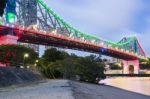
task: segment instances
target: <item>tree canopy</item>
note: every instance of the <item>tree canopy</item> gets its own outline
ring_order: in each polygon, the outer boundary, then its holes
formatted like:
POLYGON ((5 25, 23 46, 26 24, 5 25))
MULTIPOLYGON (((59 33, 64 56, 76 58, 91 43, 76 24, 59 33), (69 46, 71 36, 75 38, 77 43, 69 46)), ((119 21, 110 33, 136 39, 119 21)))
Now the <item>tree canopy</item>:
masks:
POLYGON ((41 59, 38 65, 39 70, 47 77, 50 78, 61 78, 74 79, 76 75, 80 76, 81 79, 84 80, 91 82, 95 82, 95 78, 97 77, 101 77, 103 79, 105 78, 104 73, 104 64, 99 60, 101 60, 100 57, 98 57, 94 55, 89 56, 85 57, 79 57, 74 54, 69 55, 67 52, 62 51, 58 50, 55 48, 50 48, 52 49, 47 49, 41 59))
POLYGON ((140 62, 140 68, 143 69, 150 69, 150 58, 146 58, 148 59, 141 59, 140 62))

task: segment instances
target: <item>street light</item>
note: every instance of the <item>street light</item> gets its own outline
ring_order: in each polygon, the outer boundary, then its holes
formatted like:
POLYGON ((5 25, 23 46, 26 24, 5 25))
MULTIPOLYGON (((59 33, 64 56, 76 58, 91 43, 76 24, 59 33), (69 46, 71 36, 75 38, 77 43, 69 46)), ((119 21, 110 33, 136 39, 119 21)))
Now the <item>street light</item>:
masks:
POLYGON ((25 58, 28 58, 29 56, 28 52, 27 54, 26 52, 23 57, 23 68, 25 66, 24 61, 25 63, 25 58))
POLYGON ((37 63, 40 61, 38 60, 34 61, 37 63))
POLYGON ((38 62, 40 61, 38 60, 39 59, 35 60, 35 62, 34 66, 36 67, 38 62))
POLYGON ((27 54, 26 52, 24 55, 24 58, 28 58, 29 56, 28 52, 27 54))
POLYGON ((36 67, 37 65, 35 62, 34 66, 36 67))

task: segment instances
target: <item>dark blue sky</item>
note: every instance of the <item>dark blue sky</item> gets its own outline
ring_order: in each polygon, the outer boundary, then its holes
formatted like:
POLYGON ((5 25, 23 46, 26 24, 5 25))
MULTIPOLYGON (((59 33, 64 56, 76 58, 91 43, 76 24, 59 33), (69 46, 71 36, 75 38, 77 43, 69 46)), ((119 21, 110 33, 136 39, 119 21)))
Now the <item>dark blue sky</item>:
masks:
POLYGON ((51 8, 57 13, 65 20, 80 30, 86 33, 93 34, 105 39, 115 41, 119 41, 122 37, 127 36, 137 36, 139 39, 143 47, 148 55, 150 55, 150 4, 150 0, 44 0, 48 5, 51 8))

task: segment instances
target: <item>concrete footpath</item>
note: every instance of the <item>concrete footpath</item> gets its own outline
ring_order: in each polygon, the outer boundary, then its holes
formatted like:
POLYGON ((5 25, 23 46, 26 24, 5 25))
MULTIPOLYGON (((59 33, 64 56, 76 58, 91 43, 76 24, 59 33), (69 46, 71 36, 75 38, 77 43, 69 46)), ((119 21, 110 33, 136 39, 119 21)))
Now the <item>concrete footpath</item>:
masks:
POLYGON ((20 87, 13 87, 15 86, 4 88, 0 88, 0 99, 74 99, 72 95, 71 87, 68 82, 67 80, 50 80, 46 82, 33 85, 26 86, 20 87))
POLYGON ((147 96, 131 92, 108 86, 97 85, 85 83, 75 82, 76 81, 60 80, 49 80, 49 81, 41 83, 29 85, 28 86, 16 87, 16 86, 14 87, 0 88, 0 99, 150 99, 150 96, 147 96))

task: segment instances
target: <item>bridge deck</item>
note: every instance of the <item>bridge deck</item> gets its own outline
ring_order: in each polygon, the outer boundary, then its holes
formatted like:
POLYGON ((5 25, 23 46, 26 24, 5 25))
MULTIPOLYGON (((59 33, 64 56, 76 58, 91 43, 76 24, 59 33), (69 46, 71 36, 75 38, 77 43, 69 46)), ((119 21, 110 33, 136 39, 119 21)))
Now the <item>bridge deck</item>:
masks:
POLYGON ((0 26, 0 35, 2 36, 8 34, 11 30, 11 34, 15 35, 19 37, 18 41, 21 42, 37 44, 42 45, 53 46, 65 48, 77 50, 90 52, 95 53, 101 53, 101 54, 117 58, 127 60, 134 60, 138 59, 138 57, 131 53, 127 53, 120 50, 117 50, 113 48, 109 47, 106 48, 106 47, 99 45, 94 44, 87 42, 82 41, 77 39, 74 39, 60 35, 58 35, 50 33, 46 33, 38 31, 25 29, 21 28, 16 28, 18 27, 12 28, 4 26, 0 26), (105 52, 100 49, 108 49, 105 52))

